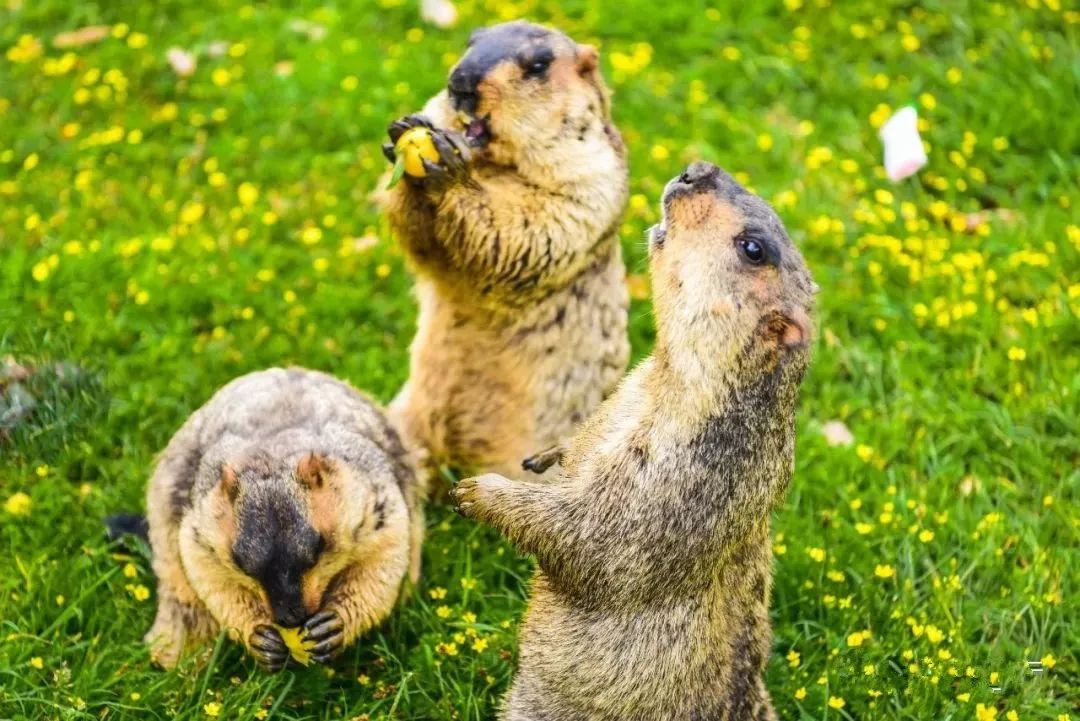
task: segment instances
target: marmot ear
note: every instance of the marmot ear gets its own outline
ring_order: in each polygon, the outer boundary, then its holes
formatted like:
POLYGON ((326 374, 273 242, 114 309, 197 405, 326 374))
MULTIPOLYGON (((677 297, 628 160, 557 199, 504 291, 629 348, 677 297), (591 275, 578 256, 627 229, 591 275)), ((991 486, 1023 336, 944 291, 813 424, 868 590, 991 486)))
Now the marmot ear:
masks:
POLYGON ((234 468, 227 463, 222 465, 219 474, 219 486, 222 492, 230 503, 234 503, 238 497, 239 491, 239 482, 237 474, 234 468))
POLYGON ((599 64, 599 55, 597 50, 594 46, 586 44, 579 44, 577 47, 577 65, 579 74, 584 75, 588 74, 596 70, 599 64))
POLYGON ((328 459, 317 454, 313 451, 303 458, 298 465, 297 470, 297 476, 302 483, 310 489, 314 490, 322 487, 330 471, 330 463, 328 459))

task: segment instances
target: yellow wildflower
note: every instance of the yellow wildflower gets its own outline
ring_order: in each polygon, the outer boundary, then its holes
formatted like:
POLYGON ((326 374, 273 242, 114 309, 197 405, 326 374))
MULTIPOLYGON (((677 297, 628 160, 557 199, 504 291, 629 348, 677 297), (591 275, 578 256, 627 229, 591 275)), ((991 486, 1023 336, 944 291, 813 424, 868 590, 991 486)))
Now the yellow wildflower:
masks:
POLYGON ((895 570, 893 566, 889 565, 879 565, 881 564, 875 566, 875 575, 880 578, 887 579, 895 577, 895 570))
POLYGON ((5 511, 11 515, 24 516, 29 514, 32 506, 32 500, 30 496, 23 492, 16 492, 5 501, 4 506, 5 511))

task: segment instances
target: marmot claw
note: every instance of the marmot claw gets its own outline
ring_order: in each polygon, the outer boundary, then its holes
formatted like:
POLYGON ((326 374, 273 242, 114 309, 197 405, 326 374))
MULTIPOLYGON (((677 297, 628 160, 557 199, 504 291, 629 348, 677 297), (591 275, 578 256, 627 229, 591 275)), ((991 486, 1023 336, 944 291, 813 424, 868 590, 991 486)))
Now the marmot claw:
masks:
POLYGON ((316 643, 311 649, 312 659, 319 663, 325 663, 340 652, 344 644, 344 623, 338 612, 325 610, 317 613, 307 620, 304 625, 306 638, 316 643))
POLYGON ((263 624, 255 627, 249 638, 248 644, 252 657, 267 671, 273 673, 281 671, 285 666, 290 656, 289 651, 278 631, 270 625, 263 624))
POLYGON ((450 490, 449 494, 454 505, 454 511, 464 517, 470 517, 470 511, 475 505, 472 498, 475 494, 477 483, 475 478, 468 478, 460 481, 450 490))
POLYGON ((425 116, 418 114, 413 114, 398 119, 392 122, 389 126, 387 131, 392 143, 396 144, 399 138, 408 130, 415 127, 424 127, 434 131, 433 123, 425 116))
POLYGON ((419 184, 428 189, 439 190, 451 184, 467 182, 469 177, 469 167, 471 159, 471 152, 462 136, 456 133, 441 129, 433 129, 431 133, 432 141, 439 154, 438 162, 423 160, 425 175, 421 178, 407 177, 409 181, 419 184))

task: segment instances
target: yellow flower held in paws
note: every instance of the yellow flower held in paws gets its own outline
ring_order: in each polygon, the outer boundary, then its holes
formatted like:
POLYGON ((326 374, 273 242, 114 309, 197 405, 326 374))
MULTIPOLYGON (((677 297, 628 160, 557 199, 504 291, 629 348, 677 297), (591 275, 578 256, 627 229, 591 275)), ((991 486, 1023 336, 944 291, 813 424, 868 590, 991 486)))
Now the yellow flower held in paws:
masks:
POLYGON ((395 145, 395 154, 403 160, 405 173, 414 177, 423 177, 427 174, 423 164, 424 159, 433 162, 439 160, 439 155, 433 143, 430 130, 423 127, 414 127, 402 134, 395 145))
POLYGON ((305 631, 301 628, 285 628, 280 626, 276 626, 286 646, 289 650, 291 657, 298 663, 304 666, 310 665, 312 658, 311 650, 316 645, 315 641, 305 637, 305 631))

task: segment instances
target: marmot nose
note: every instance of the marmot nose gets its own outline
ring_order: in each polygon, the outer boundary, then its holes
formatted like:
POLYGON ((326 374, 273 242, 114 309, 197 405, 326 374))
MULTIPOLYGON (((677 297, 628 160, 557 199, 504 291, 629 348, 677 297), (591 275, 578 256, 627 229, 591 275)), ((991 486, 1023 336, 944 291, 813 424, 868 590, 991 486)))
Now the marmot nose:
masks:
POLYGON ((305 613, 302 606, 289 606, 284 608, 277 608, 273 609, 273 615, 275 623, 286 628, 293 628, 302 624, 305 619, 305 613))
POLYGON ((448 90, 451 101, 454 108, 471 114, 475 112, 479 101, 477 89, 480 77, 463 67, 458 66, 451 74, 448 85, 448 90))
POLYGON ((692 185, 697 185, 707 181, 716 174, 717 167, 709 163, 697 161, 689 166, 679 178, 680 182, 692 185))
POLYGON ((306 619, 306 615, 302 599, 297 591, 270 595, 270 602, 272 615, 274 622, 281 626, 290 628, 298 626, 306 619))

